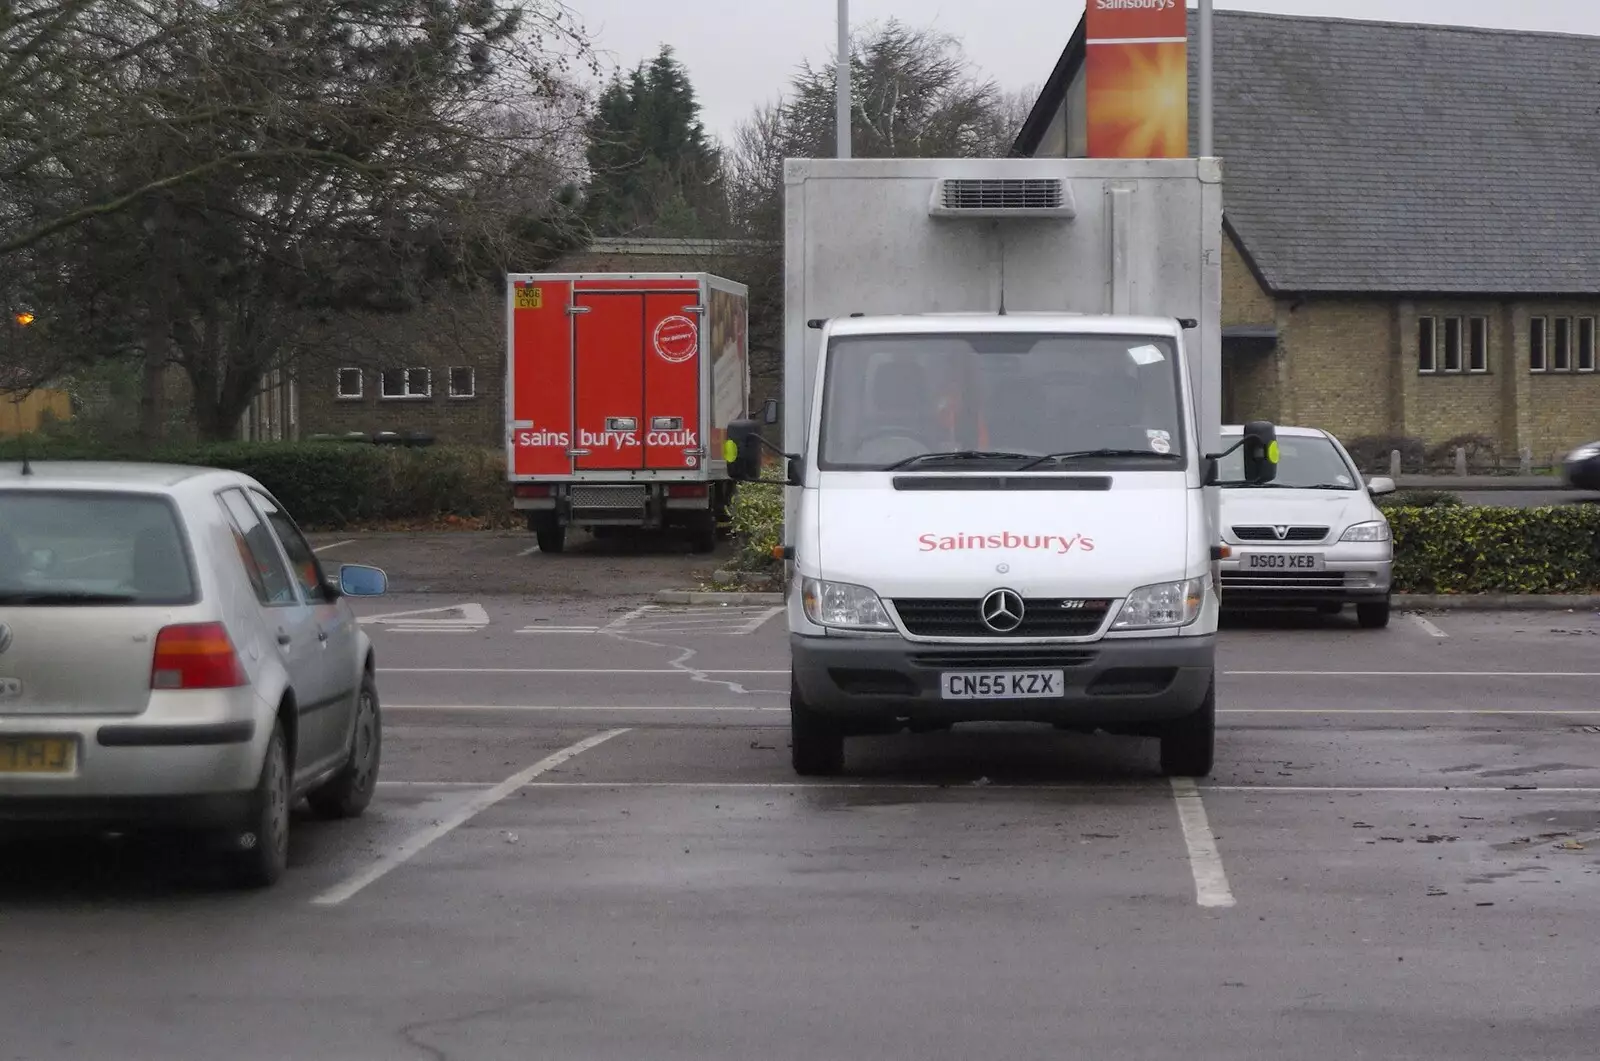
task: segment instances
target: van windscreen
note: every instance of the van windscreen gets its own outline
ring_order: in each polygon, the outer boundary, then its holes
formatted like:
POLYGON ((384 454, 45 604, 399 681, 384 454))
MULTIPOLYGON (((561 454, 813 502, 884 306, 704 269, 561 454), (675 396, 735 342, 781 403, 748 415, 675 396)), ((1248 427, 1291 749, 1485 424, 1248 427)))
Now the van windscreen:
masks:
POLYGON ((0 491, 0 605, 104 605, 169 606, 193 603, 197 595, 193 567, 173 505, 163 497, 130 493, 27 490, 0 491))
POLYGON ((1186 466, 1178 359, 1173 338, 1101 334, 966 333, 840 336, 831 341, 827 357, 819 462, 822 469, 880 470, 925 454, 992 454, 1010 459, 1111 450, 1128 468, 1168 471, 1186 466))

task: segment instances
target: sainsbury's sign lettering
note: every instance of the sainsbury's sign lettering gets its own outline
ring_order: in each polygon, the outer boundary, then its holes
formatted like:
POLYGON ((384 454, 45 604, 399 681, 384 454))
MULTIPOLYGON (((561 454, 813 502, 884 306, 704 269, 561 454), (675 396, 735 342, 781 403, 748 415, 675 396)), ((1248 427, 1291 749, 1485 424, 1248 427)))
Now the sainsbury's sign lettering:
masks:
MULTIPOLYGON (((608 449, 617 450, 638 447, 640 443, 640 433, 636 431, 591 431, 582 428, 578 432, 578 446, 587 449, 608 449)), ((518 448, 568 448, 572 446, 572 435, 567 432, 533 429, 516 432, 515 441, 518 448)), ((651 447, 675 447, 693 448, 698 445, 696 432, 691 430, 667 431, 652 431, 643 433, 644 445, 651 447)))
POLYGON ((945 536, 925 533, 919 537, 920 551, 1026 550, 1052 552, 1062 556, 1074 551, 1092 552, 1096 549, 1093 539, 1074 534, 1070 536, 1055 534, 1018 534, 1008 531, 998 534, 960 534, 945 536))

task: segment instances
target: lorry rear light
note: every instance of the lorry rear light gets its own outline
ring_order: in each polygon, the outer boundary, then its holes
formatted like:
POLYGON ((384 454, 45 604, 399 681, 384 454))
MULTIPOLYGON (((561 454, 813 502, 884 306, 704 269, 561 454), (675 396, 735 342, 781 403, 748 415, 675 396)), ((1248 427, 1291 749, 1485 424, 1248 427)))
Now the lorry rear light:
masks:
POLYGON ((707 497, 709 492, 708 486, 704 484, 689 484, 685 485, 672 485, 667 488, 668 496, 676 498, 690 498, 707 497))
POLYGON ((214 689, 239 687, 249 684, 249 679, 224 625, 219 623, 167 625, 157 635, 151 674, 151 689, 167 690, 214 689))
POLYGON ((552 496, 552 486, 543 484, 516 484, 513 489, 514 497, 527 499, 536 498, 547 498, 552 496))

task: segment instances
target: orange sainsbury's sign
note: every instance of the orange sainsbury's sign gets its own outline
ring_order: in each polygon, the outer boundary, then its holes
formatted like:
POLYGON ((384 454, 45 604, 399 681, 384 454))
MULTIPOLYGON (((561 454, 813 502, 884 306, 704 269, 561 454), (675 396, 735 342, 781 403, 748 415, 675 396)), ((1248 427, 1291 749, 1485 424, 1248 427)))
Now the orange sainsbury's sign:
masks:
POLYGON ((1094 158, 1177 158, 1188 156, 1188 93, 1187 16, 1184 0, 1088 0, 1086 7, 1086 72, 1087 156, 1094 158))

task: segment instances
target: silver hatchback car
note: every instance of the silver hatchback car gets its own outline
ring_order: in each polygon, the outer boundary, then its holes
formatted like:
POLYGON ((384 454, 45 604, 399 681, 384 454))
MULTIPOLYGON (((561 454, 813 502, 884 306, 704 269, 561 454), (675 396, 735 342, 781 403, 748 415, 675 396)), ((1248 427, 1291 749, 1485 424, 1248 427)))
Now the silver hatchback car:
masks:
POLYGON ((286 865, 291 806, 302 797, 323 817, 361 815, 373 796, 380 764, 381 722, 373 650, 346 597, 383 594, 388 580, 379 569, 345 564, 331 581, 291 517, 259 482, 240 473, 186 466, 122 463, 38 462, 0 466, 0 824, 86 825, 116 829, 197 828, 213 837, 238 884, 263 887, 279 879, 286 865))

